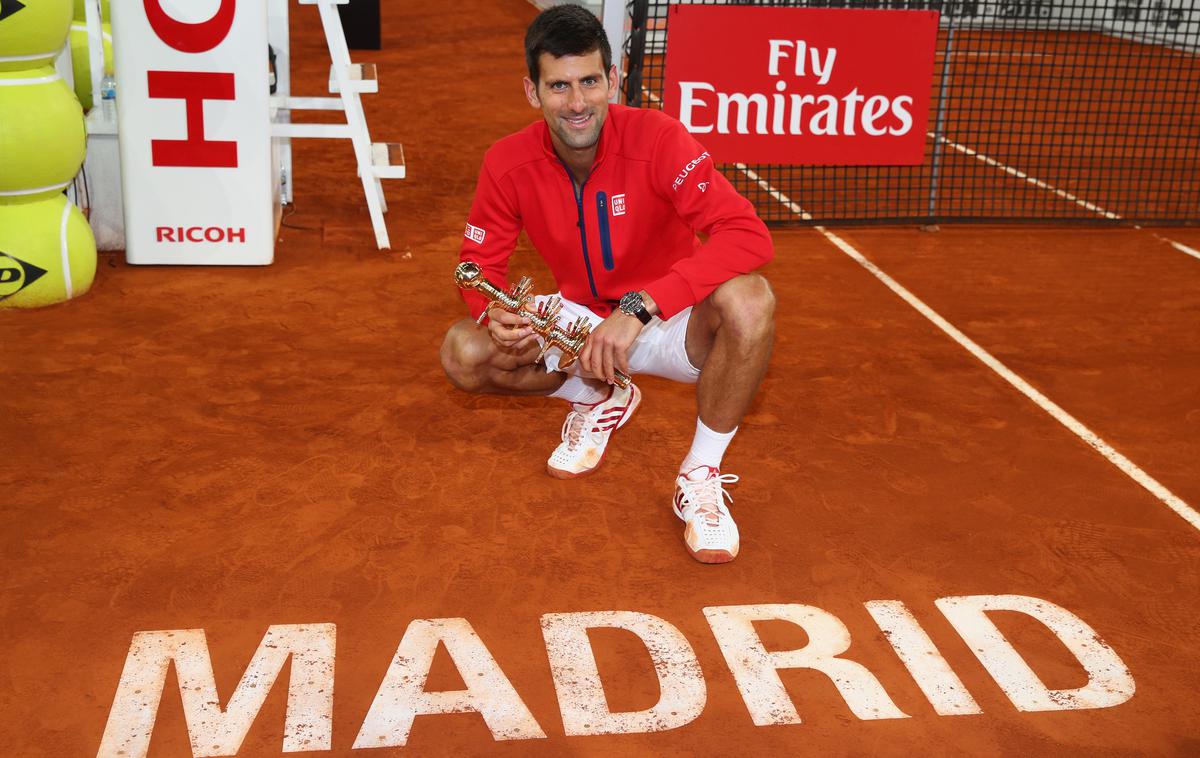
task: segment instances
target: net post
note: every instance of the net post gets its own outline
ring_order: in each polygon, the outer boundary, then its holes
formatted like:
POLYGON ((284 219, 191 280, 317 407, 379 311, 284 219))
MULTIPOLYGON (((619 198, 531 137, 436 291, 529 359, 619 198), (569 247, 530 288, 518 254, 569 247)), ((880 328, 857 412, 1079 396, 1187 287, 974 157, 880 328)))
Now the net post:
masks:
MULTIPOLYGON (((625 13, 625 0, 602 0, 601 21, 608 39, 612 58, 612 63, 616 66, 618 82, 626 68, 623 32, 625 13)), ((618 88, 611 97, 611 102, 617 102, 620 93, 618 88)))
POLYGON ((631 22, 627 56, 628 66, 625 93, 625 103, 630 106, 640 107, 642 102, 642 72, 644 67, 646 30, 649 0, 630 0, 627 6, 630 14, 631 22))
POLYGON ((931 176, 928 206, 928 225, 933 225, 936 221, 936 215, 941 163, 945 113, 949 80, 952 61, 952 54, 955 29, 953 12, 944 16, 947 20, 947 36, 939 87, 938 105, 934 128, 934 132, 931 161, 931 176))

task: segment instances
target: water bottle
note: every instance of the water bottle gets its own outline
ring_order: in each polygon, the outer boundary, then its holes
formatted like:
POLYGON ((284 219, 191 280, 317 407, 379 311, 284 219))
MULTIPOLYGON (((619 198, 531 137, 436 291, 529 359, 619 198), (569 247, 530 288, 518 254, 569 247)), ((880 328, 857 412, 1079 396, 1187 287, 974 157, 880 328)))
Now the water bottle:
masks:
POLYGON ((116 80, 111 71, 107 71, 100 84, 101 104, 101 110, 103 118, 106 123, 116 123, 116 80))

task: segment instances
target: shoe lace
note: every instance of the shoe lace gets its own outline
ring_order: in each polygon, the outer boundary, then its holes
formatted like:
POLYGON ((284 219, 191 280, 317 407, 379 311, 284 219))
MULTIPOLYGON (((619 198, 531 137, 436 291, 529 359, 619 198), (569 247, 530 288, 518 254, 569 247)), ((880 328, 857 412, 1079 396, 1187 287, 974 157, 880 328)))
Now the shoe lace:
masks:
POLYGON ((561 439, 567 443, 570 450, 575 450, 585 441, 593 445, 600 445, 601 439, 595 421, 595 411, 583 412, 572 410, 565 419, 561 432, 561 439))
POLYGON ((683 476, 680 481, 680 486, 683 493, 683 505, 688 508, 695 507, 695 513, 701 516, 707 526, 718 526, 723 515, 724 506, 723 499, 732 504, 732 496, 724 489, 724 485, 738 482, 739 476, 730 474, 723 474, 700 481, 692 481, 683 476))

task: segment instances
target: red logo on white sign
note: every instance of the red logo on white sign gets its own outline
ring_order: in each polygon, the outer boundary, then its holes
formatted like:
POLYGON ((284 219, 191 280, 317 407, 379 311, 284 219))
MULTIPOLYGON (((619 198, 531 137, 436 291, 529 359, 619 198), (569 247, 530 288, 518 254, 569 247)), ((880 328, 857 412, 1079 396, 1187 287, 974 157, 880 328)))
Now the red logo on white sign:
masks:
POLYGON ((611 204, 613 217, 624 215, 626 211, 625 194, 613 195, 611 204))
MULTIPOLYGON (((182 167, 239 167, 237 141, 208 140, 205 136, 204 101, 209 100, 232 100, 236 98, 234 72, 148 70, 147 74, 148 98, 181 99, 186 103, 187 138, 183 140, 151 139, 152 165, 182 167)), ((164 11, 159 0, 145 0, 144 4, 147 20, 159 39, 177 51, 194 54, 208 52, 223 42, 229 34, 234 22, 236 7, 235 0, 222 0, 216 13, 206 22, 190 23, 177 21, 164 11)))
POLYGON ((246 242, 246 227, 181 227, 159 226, 156 230, 157 242, 166 242, 181 243, 185 242, 198 243, 204 242, 211 243, 223 243, 246 242))
POLYGON ((464 236, 476 243, 482 245, 486 235, 486 233, 484 229, 474 226, 468 223, 466 226, 464 236))

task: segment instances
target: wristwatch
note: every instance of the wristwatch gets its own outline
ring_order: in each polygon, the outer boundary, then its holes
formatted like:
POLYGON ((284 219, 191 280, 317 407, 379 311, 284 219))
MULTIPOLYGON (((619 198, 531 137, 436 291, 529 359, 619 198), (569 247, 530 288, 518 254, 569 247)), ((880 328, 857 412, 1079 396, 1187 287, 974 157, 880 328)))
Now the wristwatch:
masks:
POLYGON ((648 324, 652 317, 646 308, 641 294, 637 291, 630 291, 623 295, 619 302, 619 310, 626 314, 636 317, 644 325, 648 324))

